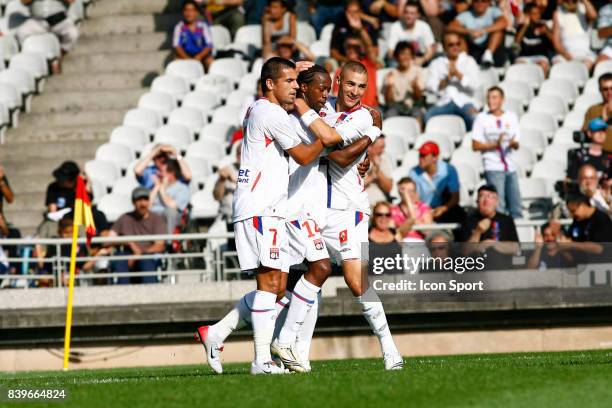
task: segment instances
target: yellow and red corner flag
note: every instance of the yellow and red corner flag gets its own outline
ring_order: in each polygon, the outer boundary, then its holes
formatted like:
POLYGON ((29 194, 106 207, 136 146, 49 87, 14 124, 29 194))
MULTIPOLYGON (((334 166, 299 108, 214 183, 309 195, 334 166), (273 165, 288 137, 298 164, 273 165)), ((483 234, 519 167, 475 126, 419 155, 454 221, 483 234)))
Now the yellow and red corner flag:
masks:
POLYGON ((66 317, 63 370, 67 370, 69 358, 73 302, 74 284, 76 268, 76 258, 78 246, 78 240, 79 226, 84 225, 87 239, 87 246, 89 246, 92 238, 96 232, 92 212, 90 200, 86 190, 83 178, 79 175, 77 179, 74 208, 73 233, 71 250, 69 284, 66 317))

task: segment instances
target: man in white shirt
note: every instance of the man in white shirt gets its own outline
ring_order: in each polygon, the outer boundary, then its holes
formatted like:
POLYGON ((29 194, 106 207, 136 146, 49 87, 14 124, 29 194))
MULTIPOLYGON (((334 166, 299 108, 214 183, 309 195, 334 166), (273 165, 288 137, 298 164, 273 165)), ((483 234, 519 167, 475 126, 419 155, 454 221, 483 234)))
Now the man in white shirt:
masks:
POLYGON ((426 22, 419 19, 419 7, 417 3, 407 2, 402 11, 401 19, 393 23, 389 31, 388 46, 388 54, 389 58, 393 58, 393 53, 398 42, 402 41, 406 41, 411 44, 416 57, 415 61, 418 65, 422 65, 430 61, 434 55, 436 50, 436 44, 433 33, 430 27, 426 22))
POLYGON ((481 112, 476 118, 472 131, 472 150, 482 152, 482 156, 486 182, 495 186, 497 190, 499 199, 497 212, 509 214, 515 219, 522 219, 522 208, 520 191, 518 182, 517 165, 514 155, 514 151, 519 148, 520 134, 519 121, 517 115, 513 112, 503 110, 504 93, 501 88, 494 86, 487 91, 487 100, 488 110, 481 112))
POLYGON ((477 113, 478 102, 474 98, 475 91, 479 85, 479 66, 473 58, 462 51, 462 40, 459 35, 452 33, 445 33, 444 42, 445 56, 439 57, 432 61, 429 67, 426 89, 438 97, 436 104, 427 111, 424 117, 425 124, 432 117, 439 115, 452 114, 461 116, 465 122, 467 130, 471 130, 474 118, 477 113))

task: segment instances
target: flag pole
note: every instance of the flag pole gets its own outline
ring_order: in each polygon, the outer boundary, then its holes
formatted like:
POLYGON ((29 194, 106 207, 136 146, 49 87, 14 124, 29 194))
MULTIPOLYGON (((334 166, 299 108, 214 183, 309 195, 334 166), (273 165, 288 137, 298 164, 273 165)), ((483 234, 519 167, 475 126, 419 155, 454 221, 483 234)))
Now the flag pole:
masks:
MULTIPOLYGON (((68 369, 71 335, 72 314, 73 304, 74 286, 76 265, 77 245, 79 230, 77 223, 75 222, 73 226, 73 232, 70 263, 69 274, 68 296, 66 314, 65 336, 64 343, 64 352, 63 369, 64 371, 68 369)), ((76 218, 76 213, 79 211, 75 211, 75 220, 76 218)))

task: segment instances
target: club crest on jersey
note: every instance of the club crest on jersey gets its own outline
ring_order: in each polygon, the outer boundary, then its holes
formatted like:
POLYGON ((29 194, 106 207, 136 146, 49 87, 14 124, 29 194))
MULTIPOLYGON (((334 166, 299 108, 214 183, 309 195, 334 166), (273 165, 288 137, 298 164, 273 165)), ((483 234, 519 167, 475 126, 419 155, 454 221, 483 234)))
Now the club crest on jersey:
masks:
POLYGON ((324 246, 323 247, 323 243, 321 239, 316 239, 313 241, 316 250, 323 250, 324 246))
POLYGON ((345 245, 347 243, 348 239, 348 234, 347 230, 342 230, 339 234, 339 240, 341 245, 345 245))
POLYGON ((270 248, 270 259, 277 260, 279 259, 279 248, 270 248))

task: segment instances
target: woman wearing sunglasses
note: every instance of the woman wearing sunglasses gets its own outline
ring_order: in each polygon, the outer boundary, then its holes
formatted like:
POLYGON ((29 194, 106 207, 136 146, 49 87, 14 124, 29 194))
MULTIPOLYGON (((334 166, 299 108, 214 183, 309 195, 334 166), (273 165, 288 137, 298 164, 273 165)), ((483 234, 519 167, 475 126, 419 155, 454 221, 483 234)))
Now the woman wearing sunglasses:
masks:
POLYGON ((372 220, 369 235, 369 241, 375 243, 387 243, 396 242, 396 234, 394 225, 391 218, 391 204, 381 201, 376 203, 373 209, 372 220))

